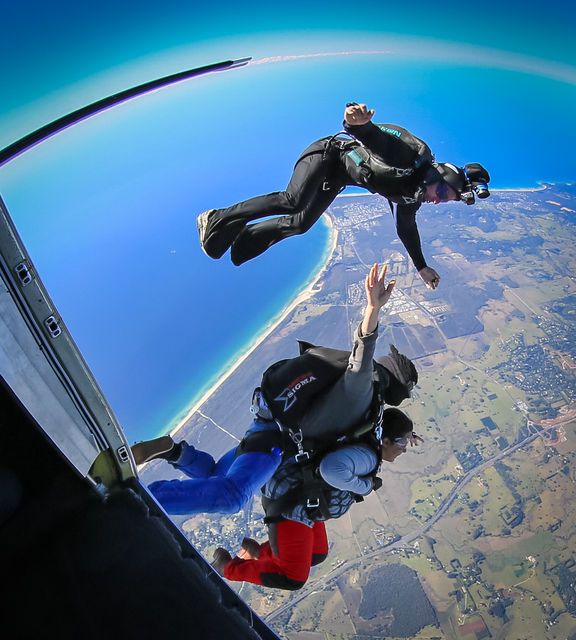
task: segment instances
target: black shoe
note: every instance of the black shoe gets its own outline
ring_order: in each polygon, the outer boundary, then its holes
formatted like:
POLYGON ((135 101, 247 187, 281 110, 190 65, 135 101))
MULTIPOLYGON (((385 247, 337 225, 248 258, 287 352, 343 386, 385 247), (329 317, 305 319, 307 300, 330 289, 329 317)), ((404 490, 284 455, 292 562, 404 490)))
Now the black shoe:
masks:
POLYGON ((242 220, 225 220, 217 209, 210 209, 200 214, 197 218, 197 228, 202 251, 209 257, 213 259, 218 259, 222 257, 245 227, 246 223, 242 220))
POLYGON ((133 456, 137 465, 143 464, 154 459, 170 459, 176 445, 172 438, 168 435, 151 440, 138 443, 132 446, 131 449, 133 456))
POLYGON ((260 555, 261 549, 261 545, 255 540, 246 536, 241 543, 241 548, 253 559, 258 559, 260 555))
POLYGON ((213 561, 211 565, 219 575, 223 576, 225 567, 232 559, 231 554, 225 549, 219 546, 215 551, 213 555, 213 561))
POLYGON ((248 261, 260 255, 279 241, 278 235, 275 231, 274 220, 272 220, 244 226, 236 235, 231 245, 230 257, 232 262, 235 266, 239 266, 248 261))

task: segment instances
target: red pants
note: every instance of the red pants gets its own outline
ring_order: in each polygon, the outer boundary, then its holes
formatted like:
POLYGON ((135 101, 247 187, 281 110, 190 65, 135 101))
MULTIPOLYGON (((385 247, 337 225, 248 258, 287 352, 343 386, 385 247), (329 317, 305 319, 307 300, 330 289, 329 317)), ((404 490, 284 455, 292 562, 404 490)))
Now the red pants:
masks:
POLYGON ((243 581, 270 587, 291 590, 300 589, 308 579, 311 566, 318 564, 326 558, 328 553, 328 543, 324 522, 316 522, 313 528, 288 519, 269 525, 270 541, 262 544, 259 559, 243 560, 236 557, 225 566, 224 575, 228 580, 243 581))

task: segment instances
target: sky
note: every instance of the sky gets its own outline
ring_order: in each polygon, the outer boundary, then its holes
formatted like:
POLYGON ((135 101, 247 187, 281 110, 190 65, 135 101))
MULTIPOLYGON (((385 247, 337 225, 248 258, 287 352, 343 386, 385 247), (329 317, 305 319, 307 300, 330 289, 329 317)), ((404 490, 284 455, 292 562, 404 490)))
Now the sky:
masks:
POLYGON ((419 39, 418 53, 425 56, 438 43, 467 46, 472 57, 481 47, 553 66, 561 73, 573 73, 576 66, 575 28, 576 10, 573 3, 557 0, 540 5, 513 0, 505 3, 487 0, 477 7, 449 0, 440 4, 419 0, 411 2, 363 2, 361 7, 338 1, 309 3, 296 0, 289 3, 243 2, 196 3, 189 0, 102 2, 81 3, 58 0, 48 3, 36 1, 2 2, 3 37, 0 41, 0 79, 2 90, 0 105, 0 146, 6 145, 51 120, 102 97, 159 76, 224 59, 251 56, 255 58, 329 51, 337 47, 345 51, 388 45, 414 49, 414 38, 419 39))
POLYGON ((190 2, 104 2, 97 5, 60 2, 7 4, 2 7, 6 28, 0 43, 2 91, 0 106, 0 147, 69 112, 111 94, 164 75, 230 58, 254 57, 250 66, 189 81, 115 108, 63 132, 0 169, 0 189, 46 285, 89 364, 131 437, 154 433, 184 408, 192 396, 281 309, 317 265, 325 232, 320 229, 280 245, 257 261, 236 271, 226 260, 207 264, 193 236, 195 213, 279 188, 287 181, 295 158, 310 141, 340 129, 343 103, 351 99, 365 101, 377 109, 376 121, 402 123, 429 142, 439 160, 484 162, 493 174, 492 187, 535 187, 540 180, 569 180, 572 176, 564 155, 576 146, 572 117, 576 83, 573 9, 551 2, 543 12, 513 4, 483 3, 481 11, 453 3, 364 3, 361 9, 340 2, 305 4, 297 0, 284 9, 268 3, 221 4, 197 8, 190 2), (238 294, 231 307, 245 307, 244 291, 275 291, 264 304, 250 305, 241 332, 235 334, 198 311, 196 300, 217 300, 218 282, 238 294), (200 355, 194 339, 170 339, 200 335, 207 322, 225 338, 200 355), (293 263, 297 248, 311 257, 308 264, 293 263), (289 282, 283 273, 290 263, 294 278, 289 282), (99 330, 107 326, 105 345, 99 330), (146 399, 158 398, 155 409, 146 399))

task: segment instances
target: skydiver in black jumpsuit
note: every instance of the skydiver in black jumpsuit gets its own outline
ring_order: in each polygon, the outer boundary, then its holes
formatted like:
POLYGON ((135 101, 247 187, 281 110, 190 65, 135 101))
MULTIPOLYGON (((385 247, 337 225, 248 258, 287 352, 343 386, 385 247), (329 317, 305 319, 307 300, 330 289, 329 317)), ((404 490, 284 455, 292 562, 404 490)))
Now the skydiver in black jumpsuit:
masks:
MULTIPOLYGON (((480 198, 489 195, 486 185, 490 176, 481 165, 474 163, 461 168, 449 163, 425 162, 410 174, 400 177, 374 177, 368 187, 351 175, 344 160, 344 154, 351 150, 350 142, 344 146, 332 136, 315 141, 300 155, 286 190, 252 198, 223 209, 212 209, 198 215, 198 230, 203 251, 210 257, 218 260, 230 247, 232 263, 239 265, 259 255, 284 238, 304 233, 319 219, 340 192, 348 185, 367 188, 396 204, 396 225, 398 235, 424 282, 433 289, 438 286, 440 278, 435 270, 428 266, 423 254, 415 215, 422 203, 437 203, 460 200, 472 205, 474 198, 473 189, 480 198), (255 220, 272 215, 277 217, 251 224, 255 220)), ((355 140, 358 147, 362 146, 380 158, 394 158, 394 166, 405 167, 413 152, 383 125, 378 126, 370 122, 374 113, 363 104, 349 103, 344 111, 344 128, 355 140)))

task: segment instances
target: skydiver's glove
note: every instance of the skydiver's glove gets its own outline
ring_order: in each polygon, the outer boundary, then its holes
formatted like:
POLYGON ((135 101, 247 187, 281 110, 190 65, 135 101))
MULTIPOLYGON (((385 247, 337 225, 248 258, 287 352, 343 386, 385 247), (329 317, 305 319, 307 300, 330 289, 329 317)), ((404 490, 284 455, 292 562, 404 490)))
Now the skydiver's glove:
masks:
POLYGON ((375 475, 372 479, 372 490, 375 491, 379 489, 382 486, 383 482, 381 478, 375 475))

